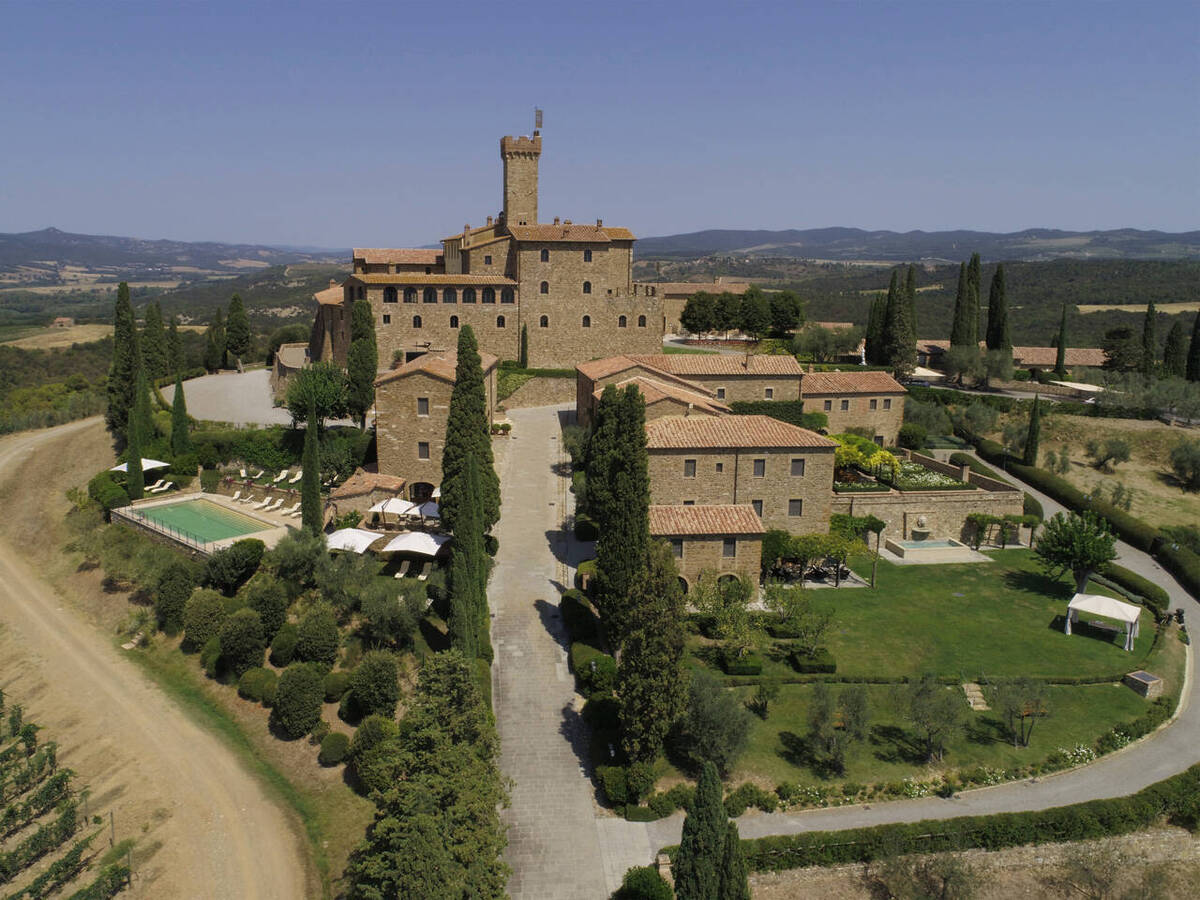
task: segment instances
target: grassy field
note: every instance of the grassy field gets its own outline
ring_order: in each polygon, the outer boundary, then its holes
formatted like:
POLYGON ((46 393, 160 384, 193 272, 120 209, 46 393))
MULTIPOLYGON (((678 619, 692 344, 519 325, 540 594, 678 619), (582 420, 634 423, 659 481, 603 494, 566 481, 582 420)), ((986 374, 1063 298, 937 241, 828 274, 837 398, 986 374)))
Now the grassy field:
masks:
POLYGON ((102 324, 82 324, 67 328, 45 327, 29 329, 14 337, 4 336, 4 341, 15 347, 23 349, 53 349, 71 346, 76 343, 87 343, 97 341, 110 336, 113 332, 113 326, 102 324))
MULTIPOLYGON (((1077 308, 1081 314, 1086 314, 1110 311, 1116 311, 1136 313, 1145 313, 1146 304, 1118 304, 1114 305, 1096 304, 1080 304, 1077 308)), ((1200 301, 1185 301, 1183 302, 1171 302, 1156 304, 1156 310, 1160 313, 1171 314, 1189 312, 1195 312, 1200 310, 1200 301)))

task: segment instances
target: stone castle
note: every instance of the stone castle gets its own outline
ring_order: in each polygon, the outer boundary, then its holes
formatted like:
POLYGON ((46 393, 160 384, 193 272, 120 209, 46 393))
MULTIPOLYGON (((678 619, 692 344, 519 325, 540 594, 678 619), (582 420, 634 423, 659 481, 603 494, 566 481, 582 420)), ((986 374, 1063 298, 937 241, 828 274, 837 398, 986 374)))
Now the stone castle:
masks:
MULTIPOLYGON (((368 299, 374 313, 381 368, 425 354, 455 350, 459 327, 471 325, 481 350, 502 359, 519 359, 524 330, 530 367, 570 367, 581 361, 623 353, 660 353, 665 324, 664 298, 655 284, 634 284, 632 273, 634 236, 629 229, 554 218, 550 224, 539 220, 538 171, 543 137, 535 130, 532 137, 503 137, 499 143, 503 169, 503 205, 499 214, 442 240, 442 249, 354 249, 352 276, 317 294, 318 311, 310 341, 309 358, 345 363, 353 301, 368 299)), ((692 291, 713 288, 697 284, 692 291)))

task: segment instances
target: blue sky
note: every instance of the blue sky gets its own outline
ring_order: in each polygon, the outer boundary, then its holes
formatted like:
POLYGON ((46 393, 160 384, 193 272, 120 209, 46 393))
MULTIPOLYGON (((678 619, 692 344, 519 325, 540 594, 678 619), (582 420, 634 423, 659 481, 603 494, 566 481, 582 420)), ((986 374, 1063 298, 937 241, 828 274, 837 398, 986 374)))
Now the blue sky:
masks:
POLYGON ((713 228, 863 227, 901 230, 1135 227, 1186 231, 1200 227, 1200 8, 1196 3, 1021 2, 587 3, 157 3, 0 0, 0 232, 49 227, 91 233, 338 247, 420 245, 482 220, 501 206, 499 136, 530 132, 534 105, 545 108, 540 213, 630 226, 640 237, 713 228))

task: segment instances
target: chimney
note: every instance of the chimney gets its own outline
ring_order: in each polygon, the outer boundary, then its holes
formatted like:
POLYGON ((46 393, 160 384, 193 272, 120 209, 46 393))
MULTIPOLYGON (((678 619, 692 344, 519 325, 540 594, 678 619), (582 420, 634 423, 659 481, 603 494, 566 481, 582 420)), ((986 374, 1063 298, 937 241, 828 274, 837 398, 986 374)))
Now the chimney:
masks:
POLYGON ((553 221, 553 224, 556 226, 560 225, 560 218, 556 216, 553 221))
POLYGON ((489 215, 486 218, 486 222, 487 226, 492 226, 493 224, 493 216, 489 215))
POLYGON ((563 223, 565 225, 569 226, 573 224, 571 219, 565 219, 563 223))
POLYGON ((603 227, 603 221, 601 218, 597 218, 596 223, 597 228, 599 228, 603 227))
POLYGON ((332 278, 330 278, 329 283, 329 287, 332 288, 336 287, 337 285, 336 279, 332 278))

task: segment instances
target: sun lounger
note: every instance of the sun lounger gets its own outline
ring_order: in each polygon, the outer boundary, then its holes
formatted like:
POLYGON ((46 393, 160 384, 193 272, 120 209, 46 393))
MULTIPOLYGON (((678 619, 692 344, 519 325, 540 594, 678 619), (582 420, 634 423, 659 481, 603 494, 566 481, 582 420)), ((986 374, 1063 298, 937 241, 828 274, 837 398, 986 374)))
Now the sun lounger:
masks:
POLYGON ((231 497, 231 500, 235 501, 239 501, 241 497, 241 491, 239 490, 234 493, 231 497))
POLYGON ((399 568, 395 574, 394 578, 404 578, 409 576, 409 572, 413 564, 412 560, 402 560, 399 568))
POLYGON ((255 504, 252 508, 256 510, 262 510, 266 508, 272 502, 269 494, 264 500, 259 503, 255 504))
POLYGON ((263 477, 265 470, 260 470, 252 476, 250 476, 253 480, 257 480, 263 477))
POLYGON ((281 511, 281 515, 288 516, 293 515, 301 510, 302 503, 298 503, 286 509, 281 511))
POLYGON ((289 475, 289 470, 285 469, 278 474, 273 480, 273 483, 277 483, 285 479, 289 475))
POLYGON ((159 479, 152 485, 145 489, 147 491, 152 491, 160 487, 163 483, 165 479, 159 479))
POLYGON ((295 484, 303 479, 303 470, 298 470, 292 478, 287 482, 290 484, 295 484))
POLYGON ((269 506, 263 509, 264 512, 277 512, 282 506, 285 501, 284 498, 280 498, 275 501, 274 505, 269 506))
POLYGON ((253 497, 251 493, 248 492, 246 496, 242 497, 238 500, 239 503, 250 504, 248 503, 256 502, 256 498, 253 497))
POLYGON ((152 493, 156 494, 168 491, 174 486, 174 483, 170 481, 166 481, 160 485, 149 490, 148 493, 152 493))
POLYGON ((297 508, 294 512, 289 513, 290 517, 301 518, 303 515, 303 511, 301 508, 297 508))
POLYGON ((428 567, 426 562, 422 561, 415 562, 413 568, 410 572, 409 577, 414 577, 421 581, 427 580, 428 574, 428 567))

